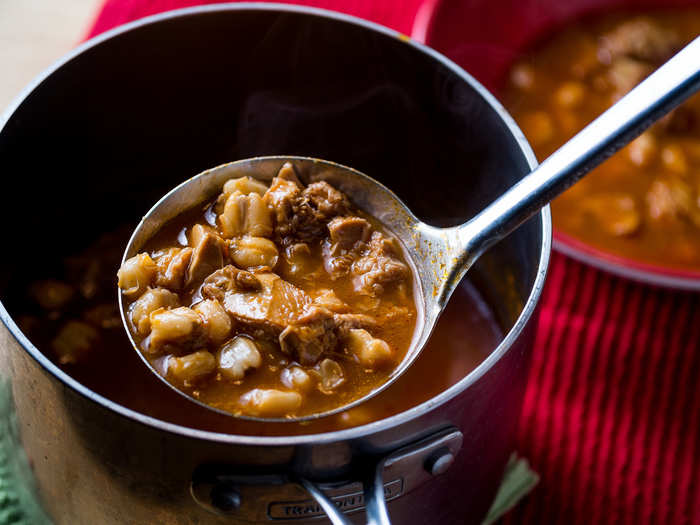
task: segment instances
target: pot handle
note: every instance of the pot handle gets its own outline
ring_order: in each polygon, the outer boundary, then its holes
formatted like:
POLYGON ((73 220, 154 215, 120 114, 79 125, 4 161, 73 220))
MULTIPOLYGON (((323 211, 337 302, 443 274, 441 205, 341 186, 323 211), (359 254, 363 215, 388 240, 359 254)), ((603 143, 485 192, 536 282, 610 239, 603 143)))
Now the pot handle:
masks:
MULTIPOLYGON (((345 515, 365 507, 367 525, 390 525, 386 502, 408 493, 434 477, 447 471, 461 448, 463 439, 462 433, 454 427, 445 427, 419 440, 382 455, 374 451, 366 450, 361 460, 356 461, 350 478, 328 482, 312 481, 301 476, 293 466, 282 472, 277 471, 261 472, 259 468, 249 470, 237 464, 210 463, 199 465, 192 474, 190 492, 195 502, 204 509, 215 514, 249 522, 284 519, 315 518, 325 514, 334 525, 350 525, 356 522, 345 515), (308 498, 302 501, 298 499, 301 486, 317 503, 312 505, 308 498)), ((304 457, 300 457, 301 464, 305 464, 304 457)))
MULTIPOLYGON (((388 514, 385 495, 385 473, 391 478, 400 478, 401 493, 405 492, 448 470, 462 446, 463 437, 461 432, 453 427, 448 427, 420 440, 380 457, 370 455, 366 460, 366 467, 356 472, 362 483, 367 525, 392 525, 388 514)), ((297 477, 294 481, 304 487, 326 514, 333 525, 351 525, 352 523, 334 502, 326 494, 318 484, 302 477, 297 477)))
MULTIPOLYGON (((363 490, 365 505, 366 521, 367 525, 391 525, 385 500, 383 474, 385 458, 381 458, 368 469, 363 480, 363 490)), ((352 525, 351 521, 342 513, 320 487, 305 478, 299 478, 298 482, 306 489, 324 511, 333 525, 352 525)))

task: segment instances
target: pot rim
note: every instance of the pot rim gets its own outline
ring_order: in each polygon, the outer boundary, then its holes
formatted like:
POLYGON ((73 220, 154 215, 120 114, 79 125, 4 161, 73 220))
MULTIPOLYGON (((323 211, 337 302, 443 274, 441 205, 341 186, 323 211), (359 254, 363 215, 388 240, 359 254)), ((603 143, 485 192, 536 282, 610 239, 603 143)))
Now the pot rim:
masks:
MULTIPOLYGON (((392 416, 360 426, 335 431, 301 435, 281 436, 251 436, 201 430, 167 422, 132 410, 94 392, 68 375, 52 362, 24 335, 0 300, 0 319, 29 355, 45 370, 65 385, 84 397, 121 416, 158 430, 170 432, 184 437, 228 444, 266 446, 284 446, 322 444, 355 439, 394 427, 419 417, 448 401, 477 381, 505 355, 533 315, 543 288, 551 251, 552 229, 550 209, 548 205, 539 213, 542 223, 542 242, 536 278, 526 302, 518 318, 499 345, 474 369, 456 383, 427 401, 392 416)), ((86 51, 122 34, 141 27, 182 17, 220 11, 276 11, 322 17, 358 26, 399 40, 440 63, 470 85, 491 107, 500 117, 517 142, 531 169, 537 167, 537 160, 523 133, 497 99, 466 71, 445 56, 397 31, 376 23, 355 16, 320 8, 273 3, 242 2, 233 4, 219 3, 172 10, 139 19, 109 30, 84 42, 55 62, 41 73, 18 94, 0 116, 0 134, 11 117, 29 95, 56 71, 86 51)))

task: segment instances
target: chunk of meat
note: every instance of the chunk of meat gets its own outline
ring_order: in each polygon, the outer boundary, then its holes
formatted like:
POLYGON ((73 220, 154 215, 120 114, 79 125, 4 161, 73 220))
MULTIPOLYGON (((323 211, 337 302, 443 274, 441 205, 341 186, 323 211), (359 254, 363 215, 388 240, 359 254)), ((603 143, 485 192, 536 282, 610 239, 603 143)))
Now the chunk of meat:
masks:
POLYGON ((659 177, 653 181, 646 196, 649 217, 653 220, 675 221, 682 220, 687 221, 700 227, 700 191, 694 192, 692 187, 679 176, 668 176, 666 177, 659 177))
POLYGON ((307 242, 325 237, 328 223, 335 217, 349 213, 349 202, 346 196, 324 181, 319 181, 311 184, 304 189, 299 197, 293 202, 293 215, 291 223, 292 235, 297 239, 307 242))
POLYGON ((346 196, 325 181, 318 181, 308 185, 303 191, 301 202, 296 205, 300 208, 308 207, 316 220, 327 224, 331 219, 340 215, 344 215, 350 213, 350 204, 346 196))
POLYGON ((381 232, 375 231, 371 236, 369 244, 370 253, 381 256, 392 257, 396 258, 400 256, 401 250, 396 240, 385 236, 381 232))
POLYGON ((273 389, 259 389, 255 388, 240 397, 239 404, 244 413, 254 416, 276 417, 291 416, 301 407, 302 401, 302 397, 298 392, 273 389))
POLYGON ((61 365, 77 363, 92 350, 99 340, 99 333, 96 328, 84 322, 70 320, 60 330, 52 342, 52 347, 61 365))
POLYGON ((118 272, 118 285, 124 295, 131 296, 139 296, 152 284, 159 268, 147 253, 141 253, 126 260, 121 266, 118 272))
POLYGON ((122 323, 117 305, 112 302, 95 305, 94 307, 88 309, 83 312, 83 319, 89 323, 101 329, 111 329, 121 327, 122 323))
POLYGON ((247 271, 239 269, 232 265, 228 265, 223 268, 215 272, 205 279, 201 288, 201 293, 203 297, 217 300, 223 303, 226 292, 253 292, 261 289, 261 283, 255 275, 247 271))
POLYGON ((584 213, 590 216, 609 234, 615 236, 624 236, 633 234, 641 227, 641 216, 635 200, 632 196, 622 193, 612 192, 586 196, 582 203, 582 209, 584 213))
POLYGON ((332 244, 327 239, 322 246, 323 265, 324 269, 333 280, 339 279, 347 275, 350 271, 354 262, 358 258, 358 253, 354 251, 345 251, 338 249, 337 245, 332 244))
POLYGON ((614 101, 622 97, 637 85, 653 71, 653 67, 650 64, 631 58, 622 57, 617 59, 611 64, 607 74, 608 80, 613 87, 612 97, 614 101))
POLYGON ((194 248, 189 266, 187 270, 186 285, 188 288, 199 284, 207 277, 224 266, 224 256, 226 248, 224 241, 217 235, 207 230, 201 225, 194 225, 191 235, 194 248))
POLYGON ((328 223, 328 227, 331 243, 342 250, 352 250, 358 242, 367 242, 370 236, 371 226, 367 220, 356 216, 348 217, 335 217, 328 223))
POLYGON ((352 272, 355 276, 353 280, 354 289, 359 293, 371 295, 381 295, 384 291, 386 286, 405 280, 408 275, 408 269, 406 265, 400 261, 394 258, 383 256, 378 256, 370 254, 361 258, 353 264, 352 272))
POLYGON ((140 298, 130 305, 129 310, 129 318, 139 334, 146 335, 150 332, 150 314, 159 309, 165 309, 177 307, 179 304, 179 297, 174 293, 164 288, 159 288, 151 289, 149 288, 140 298))
POLYGON ((250 193, 245 195, 238 191, 228 196, 223 211, 218 217, 219 228, 226 238, 230 238, 243 235, 248 235, 260 237, 269 237, 273 231, 273 215, 268 205, 258 193, 250 193))
MULTIPOLYGON (((404 306, 393 305, 387 308, 382 308, 378 316, 381 320, 375 327, 381 324, 385 326, 389 325, 393 325, 411 323, 415 320, 415 312, 404 306)), ((372 329, 374 327, 370 324, 363 326, 357 326, 360 328, 372 329)))
POLYGON ((313 292, 314 296, 313 300, 316 305, 323 307, 335 313, 346 313, 350 311, 350 307, 337 296, 334 290, 330 289, 320 289, 313 292))
POLYGON ((228 338, 232 328, 232 323, 230 318, 225 310, 218 301, 211 299, 206 299, 193 306, 193 310, 199 314, 204 324, 204 329, 210 342, 214 344, 220 344, 228 338))
POLYGON ((285 162, 279 171, 276 177, 280 180, 282 180, 295 183, 299 188, 303 188, 303 184, 300 180, 297 174, 296 170, 294 166, 291 162, 285 162))
POLYGON ((258 368, 262 363, 262 358, 257 346, 254 341, 246 337, 238 336, 222 346, 217 355, 218 369, 222 376, 228 379, 236 381, 243 379, 247 371, 253 369, 258 368))
POLYGON ((326 234, 326 227, 330 220, 340 215, 347 215, 350 210, 350 204, 346 196, 324 181, 315 182, 303 189, 290 166, 285 165, 274 179, 264 198, 265 202, 273 209, 275 216, 275 234, 283 246, 287 246, 300 242, 308 242, 323 238, 326 234))
POLYGON ((322 243, 322 252, 324 268, 329 275, 335 280, 345 276, 350 272, 352 265, 370 237, 371 226, 368 221, 360 217, 336 217, 329 222, 328 227, 330 238, 322 243))
MULTIPOLYGON (((71 283, 83 298, 89 301, 93 300, 105 290, 109 290, 113 285, 114 278, 113 269, 121 266, 124 247, 131 233, 131 229, 126 225, 113 232, 100 235, 98 239, 84 250, 77 254, 69 256, 63 259, 63 266, 66 270, 65 281, 71 283)), ((137 298, 140 293, 134 293, 133 297, 129 296, 129 300, 137 298)), ((146 284, 140 291, 145 289, 146 284)))
POLYGON ((73 287, 63 282, 52 279, 35 282, 30 288, 30 292, 32 296, 41 307, 47 310, 55 310, 60 309, 67 305, 74 296, 75 292, 73 287))
POLYGON ((279 343, 282 351, 293 357, 302 365, 313 365, 324 355, 335 349, 338 343, 336 331, 336 324, 332 314, 324 308, 312 306, 307 313, 298 317, 293 324, 288 325, 279 335, 279 343))
POLYGON ((363 329, 354 329, 349 331, 345 339, 348 350, 354 355, 362 365, 371 368, 378 368, 390 364, 393 360, 394 352, 384 340, 374 337, 367 331, 363 329))
POLYGON ((399 250, 394 241, 375 230, 372 235, 369 244, 368 250, 352 264, 351 271, 353 275, 353 285, 356 292, 372 296, 384 293, 385 287, 394 284, 406 281, 410 274, 408 266, 398 259, 399 250))
POLYGON ((322 354, 333 350, 337 344, 336 325, 332 313, 326 309, 314 305, 310 296, 300 289, 273 273, 266 272, 255 275, 260 284, 260 288, 256 290, 242 290, 230 285, 221 293, 222 286, 215 289, 223 295, 222 303, 228 314, 257 335, 278 340, 282 351, 292 356, 303 364, 314 364, 322 354))
POLYGON ((311 298, 300 289, 285 281, 273 273, 266 272, 255 275, 261 286, 256 290, 250 290, 232 289, 225 292, 222 303, 229 314, 235 319, 247 325, 263 329, 275 337, 285 328, 299 319, 305 312, 307 306, 311 304, 311 298))
POLYGON ((673 30, 667 29, 654 22, 654 20, 646 17, 638 17, 620 24, 601 37, 601 49, 612 57, 626 56, 641 60, 652 61, 663 61, 670 57, 681 44, 679 37, 673 30))
POLYGON ((301 194, 302 188, 296 177, 281 176, 286 167, 286 163, 274 179, 262 199, 268 207, 272 209, 275 221, 275 233, 278 238, 285 238, 293 233, 293 228, 292 221, 294 214, 294 204, 301 194))
POLYGON ((342 334, 346 333, 350 330, 359 328, 366 329, 374 329, 378 327, 379 323, 374 317, 365 314, 349 313, 336 313, 334 316, 334 320, 339 333, 342 334))
POLYGON ((193 252, 192 248, 172 248, 159 253, 155 259, 158 269, 155 280, 155 284, 159 287, 164 287, 176 291, 183 288, 185 281, 185 277, 193 252))
POLYGON ((151 333, 148 339, 147 349, 148 353, 156 354, 172 346, 176 347, 178 351, 182 353, 194 348, 201 347, 206 341, 206 334, 203 328, 203 319, 193 310, 186 307, 179 307, 171 310, 159 309, 150 314, 151 333))

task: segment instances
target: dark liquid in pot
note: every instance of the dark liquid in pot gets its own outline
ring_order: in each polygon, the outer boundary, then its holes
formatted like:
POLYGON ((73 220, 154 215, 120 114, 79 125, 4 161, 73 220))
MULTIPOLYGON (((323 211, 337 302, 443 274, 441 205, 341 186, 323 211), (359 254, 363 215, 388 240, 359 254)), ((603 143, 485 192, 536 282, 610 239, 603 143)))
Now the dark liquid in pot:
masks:
POLYGON ((384 392, 366 403, 338 415, 307 423, 260 423, 246 422, 207 411, 179 395, 152 375, 130 345, 118 314, 114 276, 131 229, 125 228, 102 238, 82 253, 62 259, 63 271, 52 275, 55 280, 38 280, 27 285, 27 301, 18 320, 21 328, 33 343, 69 374, 87 387, 113 401, 138 412, 169 422, 188 427, 233 434, 262 435, 285 435, 317 433, 356 426, 397 414, 431 398, 455 383, 475 368, 502 339, 502 332, 492 312, 473 285, 466 282, 456 290, 422 355, 401 378, 384 392))

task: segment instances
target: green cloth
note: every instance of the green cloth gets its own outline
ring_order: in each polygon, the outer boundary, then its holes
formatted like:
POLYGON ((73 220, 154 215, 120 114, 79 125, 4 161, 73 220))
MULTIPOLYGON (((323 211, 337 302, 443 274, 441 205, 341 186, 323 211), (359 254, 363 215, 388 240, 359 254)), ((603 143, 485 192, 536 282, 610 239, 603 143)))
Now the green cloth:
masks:
MULTIPOLYGON (((51 525, 51 521, 39 504, 39 499, 31 468, 20 442, 11 389, 8 383, 0 382, 0 525, 51 525)), ((514 453, 508 462, 502 483, 483 525, 491 525, 521 500, 537 483, 539 479, 536 473, 531 470, 526 459, 520 458, 514 453)))
POLYGON ((50 525, 51 521, 38 503, 36 487, 30 465, 19 440, 19 432, 12 397, 12 393, 9 383, 0 381, 0 525, 50 525))

